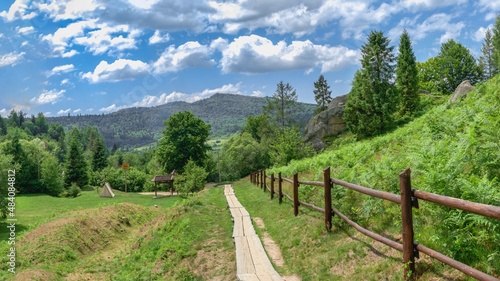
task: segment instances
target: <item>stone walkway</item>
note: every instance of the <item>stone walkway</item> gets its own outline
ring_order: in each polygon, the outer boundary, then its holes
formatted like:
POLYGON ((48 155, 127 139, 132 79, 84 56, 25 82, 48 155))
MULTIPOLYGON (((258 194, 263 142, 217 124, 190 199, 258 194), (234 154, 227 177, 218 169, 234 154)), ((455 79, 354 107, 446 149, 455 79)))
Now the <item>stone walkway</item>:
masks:
POLYGON ((235 242, 236 252, 237 274, 238 280, 245 281, 274 281, 283 280, 280 276, 274 269, 269 259, 266 254, 263 246, 253 227, 249 214, 236 197, 233 189, 230 185, 226 185, 224 191, 230 210, 232 216, 234 220, 233 237, 235 242))

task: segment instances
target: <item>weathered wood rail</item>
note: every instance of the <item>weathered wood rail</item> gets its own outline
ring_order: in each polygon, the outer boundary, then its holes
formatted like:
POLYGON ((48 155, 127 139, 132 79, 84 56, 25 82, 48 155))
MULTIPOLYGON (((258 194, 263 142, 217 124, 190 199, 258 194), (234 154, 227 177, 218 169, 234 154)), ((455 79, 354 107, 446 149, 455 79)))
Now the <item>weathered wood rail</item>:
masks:
POLYGON ((330 166, 323 171, 324 181, 299 181, 298 174, 294 174, 292 179, 285 178, 279 173, 277 179, 274 174, 267 176, 265 171, 256 171, 249 176, 251 181, 265 191, 269 189, 272 200, 277 194, 281 205, 283 197, 288 198, 293 204, 294 215, 297 216, 301 205, 324 214, 325 218, 325 226, 328 232, 332 229, 332 216, 336 214, 359 232, 371 238, 403 253, 404 272, 404 279, 409 280, 415 280, 415 260, 421 252, 450 266, 470 276, 479 280, 491 281, 499 279, 471 267, 414 241, 413 218, 412 208, 419 208, 418 199, 461 210, 487 217, 500 220, 500 207, 478 203, 417 190, 411 188, 411 172, 409 168, 399 174, 400 180, 400 194, 395 194, 388 192, 377 190, 332 178, 330 174, 330 166), (331 190, 334 184, 374 197, 389 201, 400 205, 401 209, 402 235, 402 244, 364 228, 353 221, 332 206, 331 190), (299 200, 298 188, 300 184, 324 187, 324 207, 319 207, 299 200), (282 182, 289 182, 293 188, 293 197, 283 193, 282 182), (278 192, 275 191, 275 182, 278 182, 278 192), (266 182, 270 178, 270 187, 266 182))

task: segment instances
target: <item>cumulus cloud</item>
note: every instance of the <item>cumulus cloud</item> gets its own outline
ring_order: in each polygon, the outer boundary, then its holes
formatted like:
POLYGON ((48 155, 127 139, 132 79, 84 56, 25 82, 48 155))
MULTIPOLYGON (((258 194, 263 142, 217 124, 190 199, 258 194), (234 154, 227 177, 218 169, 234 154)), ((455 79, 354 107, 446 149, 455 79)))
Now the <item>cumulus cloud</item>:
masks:
POLYGON ((209 46, 203 45, 195 41, 190 41, 176 48, 174 45, 169 46, 161 55, 157 61, 153 63, 154 72, 158 73, 175 72, 188 67, 205 67, 214 65, 215 61, 210 58, 212 51, 209 46))
POLYGON ((149 43, 150 45, 167 42, 170 40, 170 35, 167 33, 163 35, 162 34, 159 30, 156 30, 153 35, 149 38, 149 43))
POLYGON ((215 11, 204 1, 166 0, 160 0, 155 2, 149 1, 151 3, 140 3, 139 1, 121 0, 116 1, 106 1, 106 9, 100 15, 100 20, 122 24, 128 24, 139 28, 157 30, 172 31, 189 30, 197 33, 206 31, 209 26, 206 15, 215 11))
POLYGON ((13 66, 20 62, 23 58, 25 54, 24 52, 19 53, 13 52, 3 55, 0 55, 0 68, 2 67, 9 66, 13 66))
POLYGON ((83 46, 89 51, 96 55, 105 53, 114 54, 118 54, 127 49, 137 49, 137 38, 142 32, 138 29, 132 28, 127 25, 117 25, 111 26, 105 23, 99 23, 94 19, 89 19, 71 23, 64 27, 58 28, 53 34, 43 35, 42 40, 48 42, 52 48, 55 55, 63 57, 70 57, 79 53, 75 50, 70 48, 75 44, 83 46))
POLYGON ((70 113, 71 112, 71 108, 67 108, 69 109, 63 110, 62 109, 57 112, 57 115, 61 115, 70 113))
POLYGON ((426 38, 430 33, 437 32, 445 32, 438 38, 438 43, 443 43, 450 39, 454 39, 458 37, 465 26, 465 22, 453 22, 453 16, 445 13, 438 13, 430 16, 423 21, 419 23, 420 18, 418 16, 412 19, 406 18, 402 19, 398 24, 399 25, 389 31, 389 37, 393 39, 398 38, 401 34, 403 29, 406 29, 413 40, 417 41, 426 38))
POLYGON ((291 44, 281 41, 276 44, 266 38, 256 35, 249 36, 241 36, 237 38, 226 47, 222 52, 222 58, 220 62, 220 67, 224 73, 244 73, 248 74, 269 72, 294 69, 304 69, 308 70, 315 67, 319 67, 324 72, 341 69, 350 65, 356 64, 358 60, 358 52, 347 48, 343 46, 329 46, 315 45, 310 40, 302 41, 293 41, 291 44))
POLYGON ((57 66, 52 69, 48 74, 48 76, 57 75, 63 73, 71 72, 71 71, 75 70, 75 68, 73 64, 67 64, 65 65, 57 66))
POLYGON ((490 26, 484 27, 480 27, 477 31, 472 34, 472 39, 477 42, 481 42, 485 39, 485 35, 488 29, 490 30, 490 33, 493 29, 494 25, 492 24, 488 25, 490 26))
POLYGON ((38 97, 35 97, 30 100, 32 103, 41 104, 47 104, 49 103, 54 104, 61 100, 64 96, 65 90, 59 90, 61 91, 53 90, 43 90, 38 97))
POLYGON ((96 55, 102 54, 108 52, 119 52, 129 49, 136 49, 136 39, 142 33, 137 29, 133 29, 128 26, 130 25, 124 25, 110 26, 106 24, 98 24, 96 30, 89 31, 85 36, 80 36, 73 39, 74 44, 85 46, 87 50, 96 55), (125 36, 122 34, 128 34, 125 36))
POLYGON ((403 7, 412 11, 429 10, 437 8, 451 6, 455 6, 459 4, 462 4, 467 3, 467 0, 399 0, 401 1, 397 4, 403 7))
POLYGON ((34 18, 37 14, 34 12, 29 12, 30 6, 30 0, 16 0, 10 7, 8 11, 4 11, 0 12, 0 17, 1 17, 7 22, 12 22, 12 21, 20 19, 27 20, 34 18))
POLYGON ((139 60, 119 59, 109 65, 107 61, 101 61, 94 70, 93 72, 89 72, 82 74, 82 78, 87 79, 90 83, 113 82, 128 80, 147 75, 149 72, 149 65, 139 60))
POLYGON ((28 26, 26 27, 19 27, 16 29, 18 34, 29 34, 33 32, 34 32, 34 27, 32 26, 28 26))
POLYGON ((99 111, 107 113, 116 111, 127 108, 134 107, 148 107, 157 106, 168 103, 177 101, 194 102, 207 98, 217 93, 242 94, 241 90, 241 82, 236 84, 227 84, 217 88, 209 89, 204 89, 203 91, 189 94, 184 93, 175 91, 170 93, 163 93, 157 96, 149 95, 144 96, 141 100, 130 105, 126 105, 118 106, 115 104, 99 109, 99 111))
POLYGON ((37 4, 38 9, 42 12, 47 14, 51 18, 55 21, 82 19, 85 15, 90 14, 96 11, 104 9, 104 7, 95 0, 50 0, 43 3, 37 4))

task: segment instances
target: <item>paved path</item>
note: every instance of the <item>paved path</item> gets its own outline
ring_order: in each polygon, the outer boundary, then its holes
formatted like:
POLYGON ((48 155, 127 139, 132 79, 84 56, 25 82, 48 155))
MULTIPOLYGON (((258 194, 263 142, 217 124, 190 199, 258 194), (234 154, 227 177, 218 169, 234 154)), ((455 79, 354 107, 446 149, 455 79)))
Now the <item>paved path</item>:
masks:
POLYGON ((277 281, 282 279, 278 273, 274 269, 269 259, 266 254, 262 244, 253 227, 249 214, 235 196, 233 188, 229 185, 225 185, 224 193, 226 197, 234 222, 233 237, 235 242, 236 252, 237 274, 238 280, 245 281, 277 281))

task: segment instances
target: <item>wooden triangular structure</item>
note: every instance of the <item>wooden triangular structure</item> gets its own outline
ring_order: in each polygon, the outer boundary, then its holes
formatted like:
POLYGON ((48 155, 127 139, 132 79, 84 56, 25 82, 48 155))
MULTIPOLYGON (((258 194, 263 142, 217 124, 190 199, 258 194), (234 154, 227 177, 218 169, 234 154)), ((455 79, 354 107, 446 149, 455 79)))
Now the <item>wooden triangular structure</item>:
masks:
POLYGON ((100 197, 102 197, 113 198, 115 195, 112 190, 108 182, 106 182, 104 186, 102 192, 101 190, 100 197))

